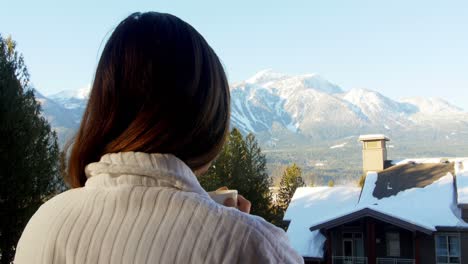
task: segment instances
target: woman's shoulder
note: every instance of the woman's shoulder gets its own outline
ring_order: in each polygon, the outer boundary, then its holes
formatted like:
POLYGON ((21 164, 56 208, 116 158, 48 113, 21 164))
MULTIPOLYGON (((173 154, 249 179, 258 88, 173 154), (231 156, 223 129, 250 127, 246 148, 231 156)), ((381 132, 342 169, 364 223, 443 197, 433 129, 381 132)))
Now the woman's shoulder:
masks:
POLYGON ((15 258, 15 263, 42 263, 40 259, 43 254, 43 249, 51 246, 55 241, 50 235, 53 228, 58 225, 71 208, 73 201, 79 199, 80 195, 80 191, 77 189, 72 189, 57 195, 47 201, 39 207, 28 222, 21 236, 17 246, 15 258))
POLYGON ((71 189, 54 196, 41 205, 38 209, 33 215, 28 223, 29 226, 35 222, 40 222, 47 221, 47 219, 53 219, 57 217, 61 212, 67 208, 72 206, 73 202, 83 198, 81 187, 76 189, 71 189))

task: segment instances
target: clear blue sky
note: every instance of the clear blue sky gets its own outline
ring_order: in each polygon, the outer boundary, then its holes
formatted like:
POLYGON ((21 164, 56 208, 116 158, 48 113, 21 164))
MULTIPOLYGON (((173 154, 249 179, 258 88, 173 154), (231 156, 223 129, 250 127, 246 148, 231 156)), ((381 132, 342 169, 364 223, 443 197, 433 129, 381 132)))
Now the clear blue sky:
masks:
POLYGON ((0 33, 12 36, 18 43, 18 48, 24 55, 34 85, 46 95, 66 89, 75 89, 86 86, 91 82, 103 43, 116 24, 133 11, 156 11, 172 13, 190 23, 202 33, 221 58, 227 70, 230 81, 244 80, 265 67, 292 74, 309 73, 318 73, 346 89, 357 88, 373 89, 395 99, 419 95, 441 97, 468 110, 468 1, 399 0, 385 1, 326 0, 292 1, 218 1, 88 1, 28 1, 14 0, 0 6, 0 33))

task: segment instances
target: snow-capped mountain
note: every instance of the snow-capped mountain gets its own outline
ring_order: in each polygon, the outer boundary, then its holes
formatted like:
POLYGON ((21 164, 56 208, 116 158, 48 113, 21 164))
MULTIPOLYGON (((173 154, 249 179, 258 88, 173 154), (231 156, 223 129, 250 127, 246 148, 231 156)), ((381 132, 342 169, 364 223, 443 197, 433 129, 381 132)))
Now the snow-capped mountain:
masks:
POLYGON ((270 131, 275 122, 294 133, 309 134, 310 131, 328 127, 330 122, 336 121, 345 126, 352 125, 360 126, 358 114, 350 108, 348 103, 340 99, 338 95, 344 92, 341 88, 316 74, 310 74, 294 76, 274 72, 271 70, 266 70, 258 73, 246 81, 235 84, 231 87, 232 107, 232 123, 246 132, 263 132, 270 131))
POLYGON ((360 133, 379 131, 397 130, 402 132, 417 128, 419 130, 425 127, 429 128, 434 126, 433 120, 444 121, 444 125, 451 122, 459 124, 460 119, 465 125, 468 121, 468 113, 439 98, 412 98, 399 101, 393 100, 375 91, 364 89, 352 89, 346 92, 340 87, 315 74, 292 76, 267 70, 258 73, 246 81, 235 84, 231 90, 233 101, 232 113, 234 125, 246 131, 252 131, 257 133, 269 131, 275 121, 291 131, 314 137, 340 137, 360 133))
POLYGON ((42 109, 42 113, 49 122, 53 128, 58 134, 59 140, 61 144, 70 137, 78 127, 81 120, 82 112, 71 109, 67 109, 61 104, 51 99, 46 97, 36 90, 34 90, 36 100, 40 103, 42 109))
POLYGON ((60 104, 64 107, 68 109, 84 109, 86 105, 86 103, 89 97, 90 90, 90 86, 88 86, 75 90, 66 90, 47 96, 51 99, 60 104))
MULTIPOLYGON (((275 72, 271 70, 264 70, 259 72, 247 80, 231 85, 231 118, 232 126, 237 127, 246 133, 253 132, 266 142, 272 138, 286 138, 297 136, 304 137, 311 141, 315 139, 326 140, 331 140, 357 134, 378 132, 387 133, 407 133, 411 131, 424 131, 428 129, 437 129, 437 136, 444 130, 451 131, 468 130, 468 113, 457 107, 439 98, 409 98, 398 101, 389 98, 375 91, 364 89, 352 89, 347 91, 317 74, 291 75, 275 72)), ((76 90, 70 90, 58 93, 49 97, 52 101, 44 106, 45 115, 56 125, 58 120, 64 120, 59 126, 69 126, 67 119, 71 119, 73 124, 79 123, 88 98, 89 87, 76 90), (55 110, 58 105, 63 110, 55 110)))

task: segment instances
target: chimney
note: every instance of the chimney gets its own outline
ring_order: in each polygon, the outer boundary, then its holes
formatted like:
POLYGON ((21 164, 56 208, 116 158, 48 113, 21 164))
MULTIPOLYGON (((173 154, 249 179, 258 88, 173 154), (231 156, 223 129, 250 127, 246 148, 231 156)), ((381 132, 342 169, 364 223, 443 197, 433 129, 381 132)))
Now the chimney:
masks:
POLYGON ((363 144, 362 156, 363 158, 363 171, 365 175, 367 172, 372 171, 378 172, 385 169, 385 161, 387 160, 387 156, 386 141, 390 141, 385 135, 379 134, 373 135, 360 135, 359 139, 363 144))

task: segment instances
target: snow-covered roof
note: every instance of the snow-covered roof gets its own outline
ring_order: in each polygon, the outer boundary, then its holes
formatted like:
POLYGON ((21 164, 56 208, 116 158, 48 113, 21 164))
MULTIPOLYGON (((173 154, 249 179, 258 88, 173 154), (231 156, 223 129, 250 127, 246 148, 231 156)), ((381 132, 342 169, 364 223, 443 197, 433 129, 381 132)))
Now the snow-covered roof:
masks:
POLYGON ((359 198, 360 191, 360 187, 338 186, 333 187, 303 187, 297 189, 285 214, 284 219, 290 221, 287 234, 292 245, 303 257, 312 257, 321 258, 323 255, 323 245, 325 241, 325 237, 317 230, 312 232, 309 229, 312 225, 340 215, 349 211, 356 206, 359 198))
MULTIPOLYGON (((323 249, 326 238, 317 230, 310 230, 311 227, 317 227, 352 214, 359 216, 361 211, 369 211, 384 215, 402 222, 409 226, 415 226, 432 233, 441 227, 449 227, 468 228, 468 224, 461 219, 461 211, 456 205, 468 203, 468 158, 462 159, 449 159, 450 163, 454 161, 456 177, 449 172, 424 187, 419 187, 404 189, 393 195, 379 199, 374 196, 374 192, 379 175, 373 171, 368 173, 362 192, 360 188, 344 186, 336 187, 318 187, 298 188, 285 215, 284 220, 289 220, 290 224, 287 233, 293 246, 302 256, 319 258, 323 257, 323 249), (453 198, 458 191, 458 202, 453 198), (456 178, 457 190, 453 187, 456 178)), ((440 163, 441 159, 415 159, 400 161, 397 165, 403 165, 409 162, 416 163, 440 163)))
POLYGON ((366 178, 365 186, 369 186, 368 190, 364 188, 362 196, 356 208, 368 208, 399 219, 407 223, 411 223, 429 230, 436 231, 438 227, 464 227, 468 228, 468 224, 463 221, 460 216, 460 211, 456 206, 454 199, 454 177, 450 172, 431 184, 423 188, 413 188, 402 191, 393 196, 377 199, 372 194, 378 174, 374 173, 367 176, 374 176, 366 178))
POLYGON ((417 158, 415 159, 410 159, 396 160, 392 160, 392 165, 401 165, 410 163, 423 164, 440 163, 445 161, 450 162, 457 162, 462 161, 468 159, 468 158, 417 158))

